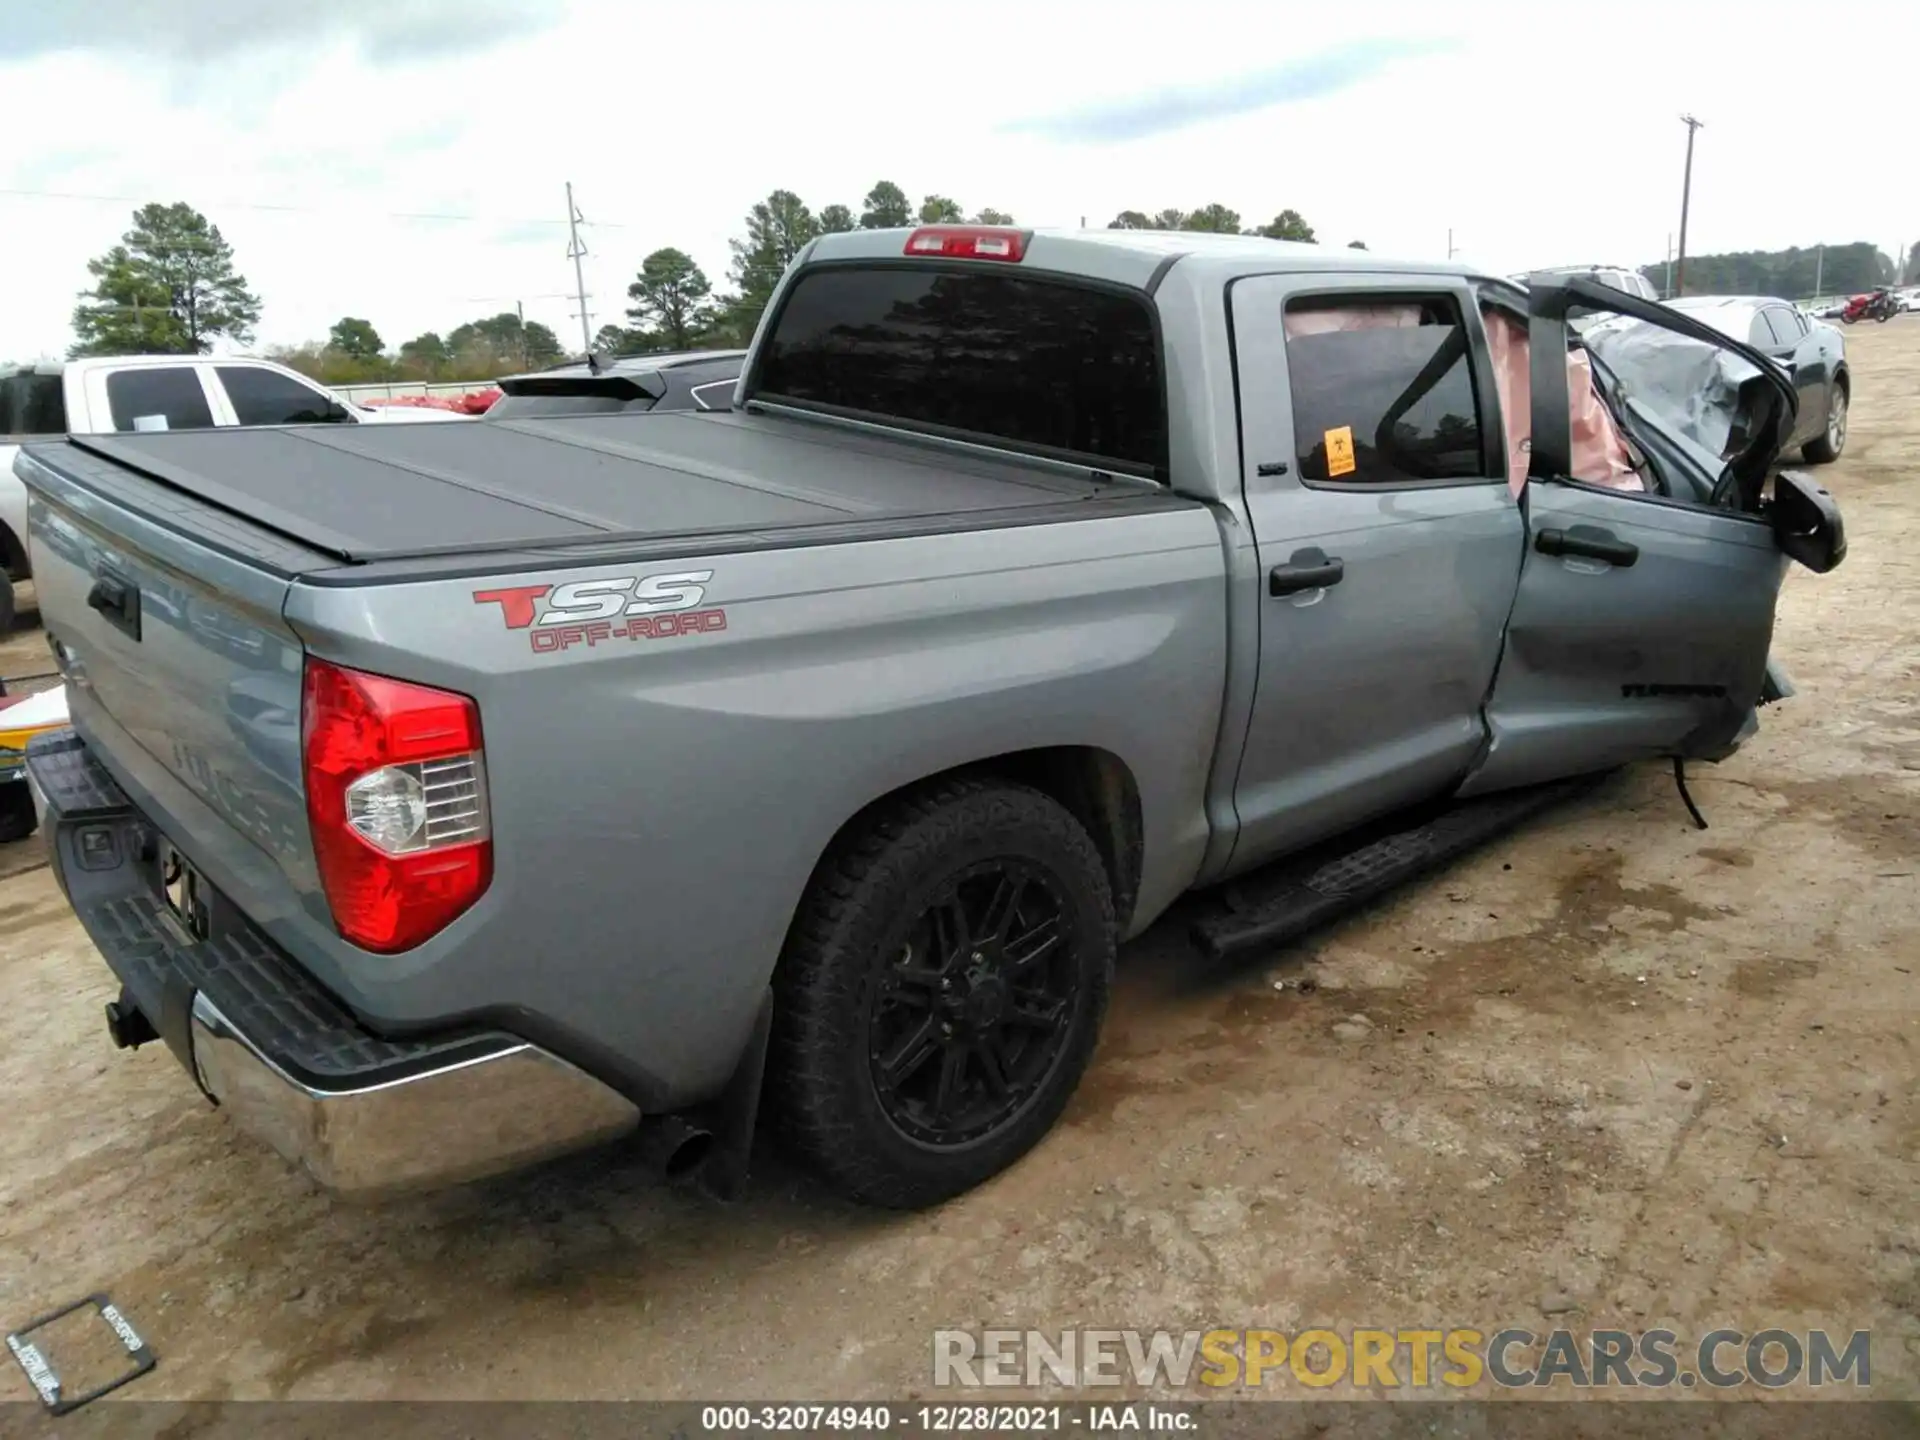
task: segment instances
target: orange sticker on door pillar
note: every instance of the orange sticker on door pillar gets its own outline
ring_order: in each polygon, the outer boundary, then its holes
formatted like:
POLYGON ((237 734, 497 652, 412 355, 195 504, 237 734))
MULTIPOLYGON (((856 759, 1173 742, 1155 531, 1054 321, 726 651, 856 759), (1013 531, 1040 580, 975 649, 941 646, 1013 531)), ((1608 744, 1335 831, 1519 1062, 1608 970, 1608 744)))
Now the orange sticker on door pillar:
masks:
POLYGON ((1352 473, 1356 468, 1353 436, 1350 425, 1328 429, 1324 433, 1328 478, 1335 478, 1352 473))

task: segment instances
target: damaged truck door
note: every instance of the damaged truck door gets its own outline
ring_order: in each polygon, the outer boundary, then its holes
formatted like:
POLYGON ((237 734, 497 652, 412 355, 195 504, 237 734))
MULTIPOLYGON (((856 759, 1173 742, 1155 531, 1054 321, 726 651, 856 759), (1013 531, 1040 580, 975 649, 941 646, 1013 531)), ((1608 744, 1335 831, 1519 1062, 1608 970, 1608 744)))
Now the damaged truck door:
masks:
POLYGON ((1247 277, 1233 283, 1231 299, 1243 432, 1243 481, 1260 571, 1258 683, 1235 795, 1240 827, 1234 867, 1322 838, 1387 810, 1446 791, 1467 771, 1484 742, 1481 707, 1498 661, 1502 625, 1513 599, 1522 522, 1502 483, 1501 432, 1487 354, 1465 326, 1475 301, 1467 282, 1427 274, 1327 276, 1310 272, 1247 277))
POLYGON ((1462 793, 1482 793, 1582 769, 1668 755, 1712 760, 1728 755, 1748 726, 1765 687, 1777 596, 1790 558, 1820 561, 1840 535, 1838 513, 1804 477, 1782 476, 1772 503, 1766 497, 1767 477, 1793 427, 1797 399, 1791 380, 1763 356, 1673 310, 1573 279, 1532 285, 1523 323, 1505 290, 1482 289, 1489 331, 1525 323, 1529 429, 1524 475, 1516 474, 1528 538, 1503 655, 1487 708, 1492 751, 1462 793), (1577 308, 1612 310, 1725 352, 1741 383, 1728 387, 1723 450, 1717 456, 1676 425, 1660 424, 1658 387, 1639 374, 1609 371, 1604 343, 1567 363, 1567 314, 1577 308))

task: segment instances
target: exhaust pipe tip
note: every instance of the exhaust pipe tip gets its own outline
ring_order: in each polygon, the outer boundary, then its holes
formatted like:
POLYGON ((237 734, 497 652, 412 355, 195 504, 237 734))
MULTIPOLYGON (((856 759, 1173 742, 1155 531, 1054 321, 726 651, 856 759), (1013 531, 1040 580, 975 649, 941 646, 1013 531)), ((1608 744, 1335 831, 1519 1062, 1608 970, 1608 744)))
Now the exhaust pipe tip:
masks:
POLYGON ((714 1137, 710 1131, 678 1117, 669 1115, 643 1123, 636 1142, 646 1163, 664 1179, 674 1181, 686 1179, 698 1173, 714 1150, 714 1137))
POLYGON ((697 1131, 683 1138, 667 1158, 663 1167, 664 1178, 674 1182, 694 1176, 704 1167, 712 1152, 714 1144, 713 1135, 704 1131, 697 1131))

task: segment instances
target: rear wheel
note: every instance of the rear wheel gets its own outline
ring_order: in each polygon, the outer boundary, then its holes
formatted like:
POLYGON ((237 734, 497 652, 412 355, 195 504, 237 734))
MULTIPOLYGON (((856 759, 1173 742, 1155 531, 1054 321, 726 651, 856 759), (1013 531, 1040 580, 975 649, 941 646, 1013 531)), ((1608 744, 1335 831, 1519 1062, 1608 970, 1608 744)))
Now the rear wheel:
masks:
POLYGON ((1817 438, 1806 443, 1802 449, 1803 458, 1809 463, 1820 464, 1835 462, 1844 448, 1848 426, 1849 392, 1845 383, 1837 381, 1830 387, 1829 409, 1825 428, 1817 438))
POLYGON ((13 582, 10 576, 0 573, 0 638, 11 634, 17 622, 17 613, 13 582))
POLYGON ((1115 951, 1115 925, 1108 875, 1087 832, 1058 802, 1026 787, 979 781, 949 783, 892 804, 828 855, 802 905, 778 971, 769 1098, 782 1137, 802 1160, 850 1198, 899 1209, 930 1206, 971 1188, 1015 1162, 1053 1126, 1089 1063, 1107 1000, 1115 951))

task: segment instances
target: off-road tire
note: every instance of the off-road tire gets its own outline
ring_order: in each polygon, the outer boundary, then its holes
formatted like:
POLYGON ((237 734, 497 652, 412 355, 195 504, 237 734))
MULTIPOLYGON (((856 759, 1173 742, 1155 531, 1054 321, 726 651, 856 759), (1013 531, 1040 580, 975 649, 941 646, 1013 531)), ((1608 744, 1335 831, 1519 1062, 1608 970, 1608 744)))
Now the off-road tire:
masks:
POLYGON ((1109 874, 1085 829, 1056 800, 1028 787, 986 779, 940 782, 887 803, 855 832, 841 838, 820 864, 797 914, 776 972, 774 1024, 768 1071, 767 1113, 777 1138, 805 1165, 851 1199, 894 1209, 926 1208, 970 1189, 1017 1161, 1053 1127, 1079 1082, 1093 1053, 1110 989, 1117 942, 1109 874), (1058 1057, 1019 1108, 980 1138, 937 1148, 909 1137, 884 1111, 872 1076, 868 1046, 872 988, 941 884, 968 866, 1004 857, 1045 872, 1062 902, 1073 988, 1058 1057))

